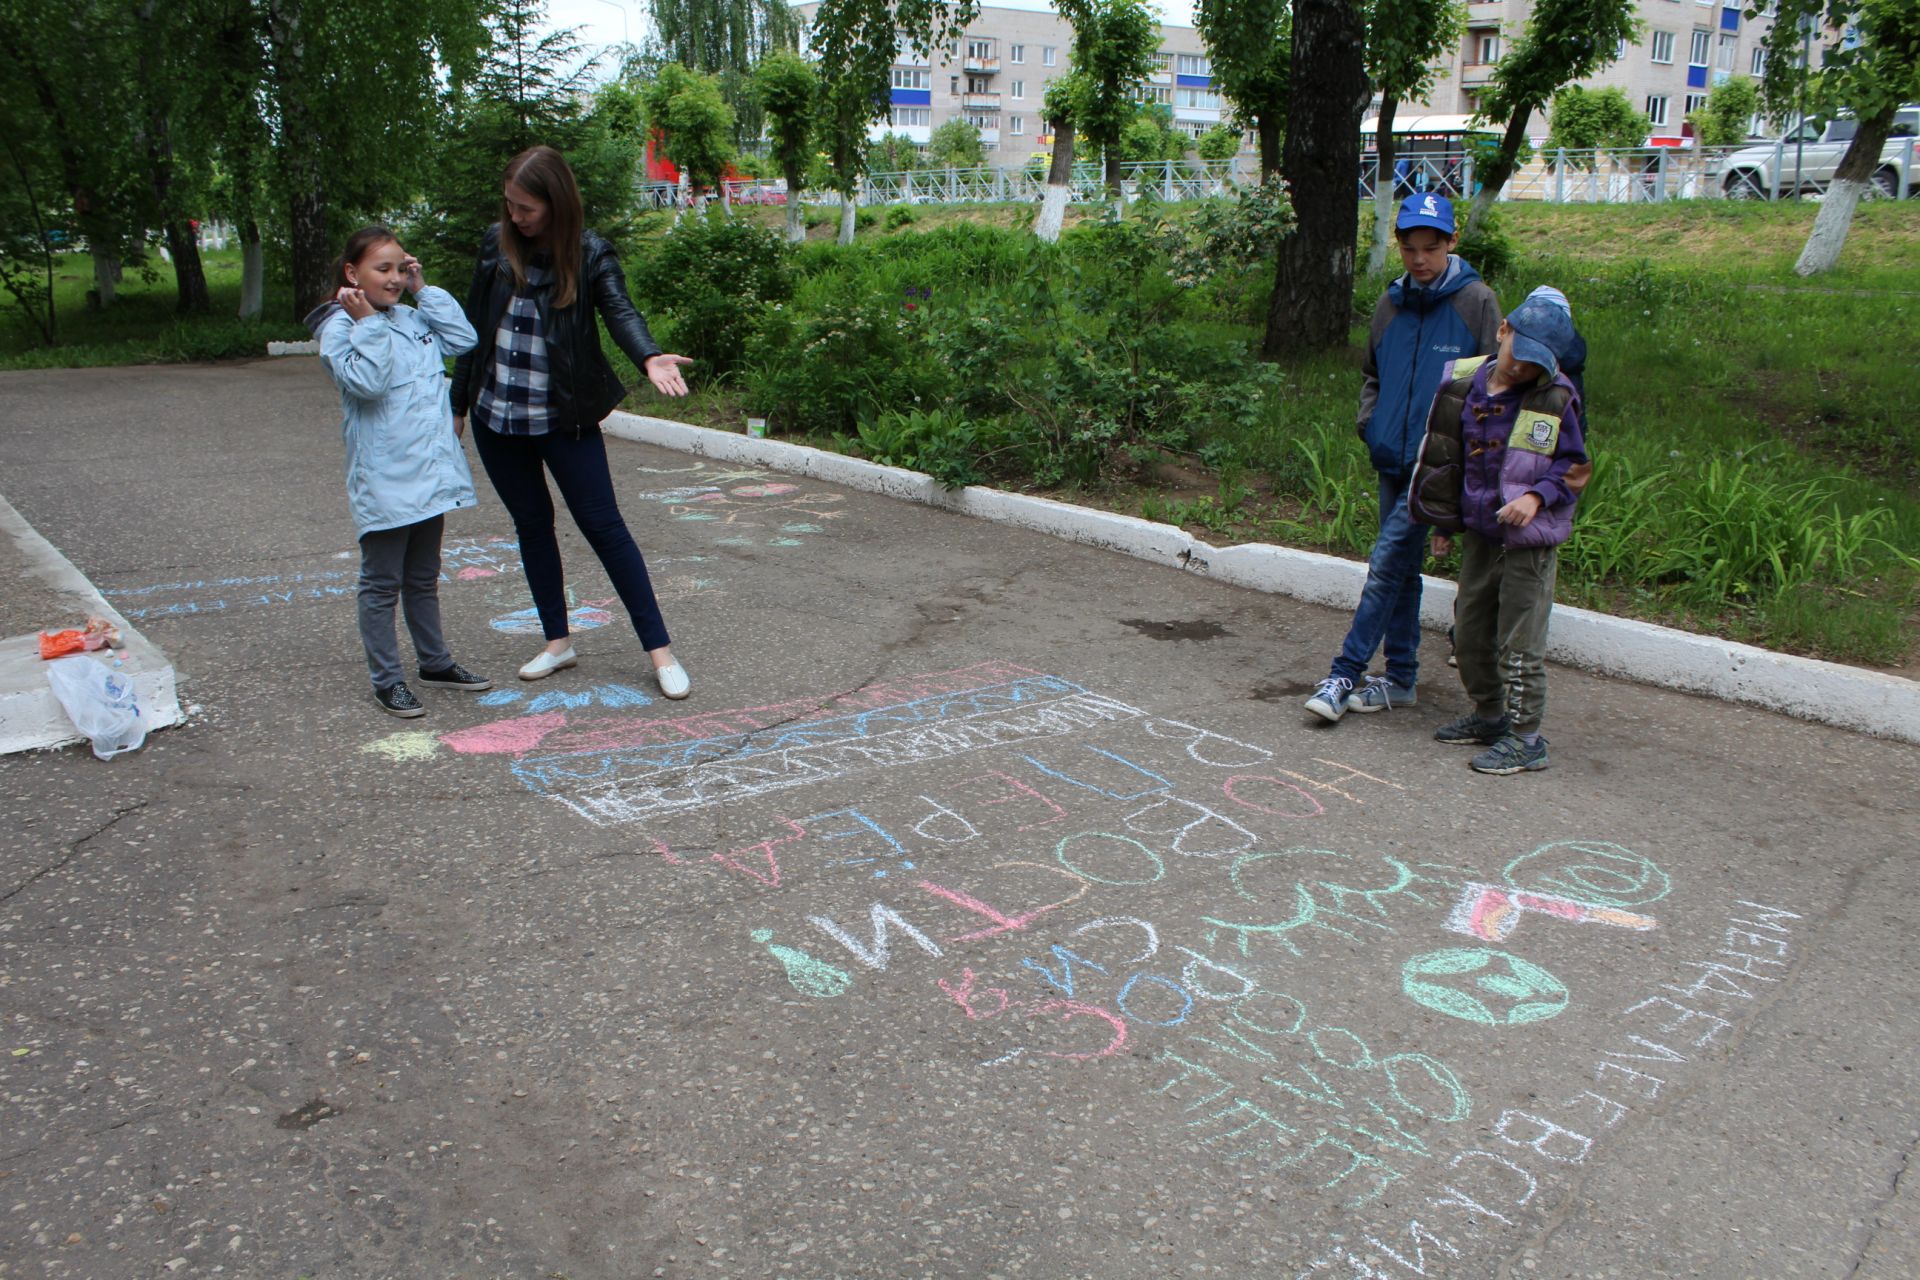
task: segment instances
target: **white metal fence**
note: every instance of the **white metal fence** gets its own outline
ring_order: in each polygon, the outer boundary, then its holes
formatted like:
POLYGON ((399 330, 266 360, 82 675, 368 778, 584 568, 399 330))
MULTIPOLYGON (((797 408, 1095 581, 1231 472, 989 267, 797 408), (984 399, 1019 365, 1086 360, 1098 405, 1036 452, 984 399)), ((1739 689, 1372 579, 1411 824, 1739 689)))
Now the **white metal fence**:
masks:
MULTIPOLYGON (((1774 143, 1771 148, 1541 150, 1511 176, 1500 199, 1552 203, 1648 203, 1697 199, 1779 199, 1824 188, 1826 174, 1803 164, 1792 144, 1774 143), (1735 150, 1744 153, 1740 162, 1728 163, 1735 150)), ((867 173, 855 201, 860 205, 1038 202, 1047 183, 1037 168, 1003 169, 986 167, 867 173)), ((1129 200, 1145 195, 1169 202, 1214 197, 1258 179, 1258 163, 1252 156, 1217 162, 1169 161, 1122 165, 1122 194, 1129 200)), ((1473 155, 1413 154, 1397 159, 1393 176, 1396 197, 1428 190, 1456 198, 1476 192, 1473 155)), ((1892 161, 1875 172, 1874 187, 1885 196, 1920 196, 1915 139, 1897 139, 1892 161)), ((784 182, 743 180, 726 183, 724 198, 735 204, 785 204, 788 197, 784 182)), ((1104 199, 1104 174, 1098 165, 1075 165, 1071 187, 1074 202, 1104 199)), ((1355 192, 1362 201, 1372 201, 1380 175, 1375 155, 1362 157, 1355 192)), ((648 202, 667 208, 675 200, 672 186, 651 183, 643 192, 648 202)), ((836 192, 810 189, 800 196, 806 204, 839 204, 836 192)))

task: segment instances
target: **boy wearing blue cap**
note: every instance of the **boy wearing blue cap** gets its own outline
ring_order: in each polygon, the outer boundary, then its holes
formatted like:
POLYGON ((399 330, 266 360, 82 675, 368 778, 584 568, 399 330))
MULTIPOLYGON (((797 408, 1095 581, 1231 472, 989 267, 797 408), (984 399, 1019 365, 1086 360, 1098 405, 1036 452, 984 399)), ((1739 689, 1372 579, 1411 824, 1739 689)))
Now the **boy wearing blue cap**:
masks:
POLYGON ((1436 551, 1447 552, 1447 533, 1460 533, 1462 553, 1455 613, 1457 668, 1474 710, 1435 731, 1437 741, 1485 747, 1469 763, 1477 772, 1507 774, 1548 768, 1547 741, 1539 734, 1545 707, 1544 651, 1554 591, 1558 547, 1569 535, 1577 501, 1592 473, 1583 438, 1580 395, 1562 367, 1572 353, 1582 349, 1565 296, 1547 286, 1536 290, 1500 325, 1497 357, 1452 362, 1432 407, 1408 501, 1413 517, 1437 527, 1436 551))
POLYGON ((1448 361, 1493 351, 1500 323, 1499 301, 1473 268, 1452 252, 1457 242, 1453 207, 1447 198, 1433 193, 1413 193, 1400 204, 1394 232, 1406 273, 1386 289, 1373 314, 1357 423, 1379 478, 1380 531, 1371 554, 1366 582, 1347 635, 1329 673, 1305 704, 1307 711, 1335 723, 1348 711, 1372 712, 1414 705, 1418 662, 1421 575, 1430 530, 1410 517, 1406 497, 1429 406, 1448 361), (1356 691, 1376 650, 1384 648, 1385 675, 1371 677, 1356 691))

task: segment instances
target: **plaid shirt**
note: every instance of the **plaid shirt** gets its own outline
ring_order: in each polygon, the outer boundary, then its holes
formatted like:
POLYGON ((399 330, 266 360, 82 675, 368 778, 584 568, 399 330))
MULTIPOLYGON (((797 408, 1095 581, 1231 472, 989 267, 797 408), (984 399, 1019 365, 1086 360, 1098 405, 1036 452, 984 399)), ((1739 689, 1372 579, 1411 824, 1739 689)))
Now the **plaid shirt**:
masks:
POLYGON ((497 329, 489 378, 472 407, 475 421, 500 434, 530 436, 548 433, 553 423, 549 399, 549 360, 533 291, 547 286, 553 278, 549 269, 530 263, 527 268, 528 291, 515 293, 497 329))

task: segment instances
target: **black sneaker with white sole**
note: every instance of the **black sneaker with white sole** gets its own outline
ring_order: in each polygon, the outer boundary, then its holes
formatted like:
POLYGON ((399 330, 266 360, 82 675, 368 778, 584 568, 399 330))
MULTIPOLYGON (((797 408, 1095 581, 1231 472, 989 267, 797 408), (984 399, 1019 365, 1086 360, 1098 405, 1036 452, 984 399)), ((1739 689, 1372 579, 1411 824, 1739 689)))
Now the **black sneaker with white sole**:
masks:
POLYGON ((423 716, 427 710, 403 681, 383 689, 376 689, 374 695, 380 706, 391 715, 401 718, 414 718, 423 716))
POLYGON ((425 686, 461 689, 472 691, 480 691, 492 688, 492 682, 489 678, 473 673, 456 663, 443 670, 430 672, 423 669, 419 675, 419 682, 425 686))

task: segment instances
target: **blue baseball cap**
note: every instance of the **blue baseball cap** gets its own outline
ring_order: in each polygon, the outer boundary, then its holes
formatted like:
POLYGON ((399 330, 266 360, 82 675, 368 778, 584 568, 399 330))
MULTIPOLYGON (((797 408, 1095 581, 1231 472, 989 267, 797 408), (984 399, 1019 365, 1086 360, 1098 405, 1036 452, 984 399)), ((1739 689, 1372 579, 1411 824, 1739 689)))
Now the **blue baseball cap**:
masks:
POLYGON ((1549 378, 1558 374, 1560 357, 1571 349, 1575 333, 1570 308, 1564 294, 1548 285, 1534 291, 1506 317, 1506 323, 1512 331, 1512 351, 1515 358, 1543 367, 1549 378))
POLYGON ((1395 223, 1396 230, 1409 230, 1419 228, 1431 228, 1447 236, 1455 235, 1456 226, 1452 204, 1446 197, 1437 194, 1417 192, 1406 197, 1402 202, 1395 223))

